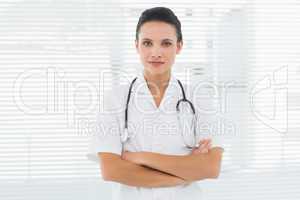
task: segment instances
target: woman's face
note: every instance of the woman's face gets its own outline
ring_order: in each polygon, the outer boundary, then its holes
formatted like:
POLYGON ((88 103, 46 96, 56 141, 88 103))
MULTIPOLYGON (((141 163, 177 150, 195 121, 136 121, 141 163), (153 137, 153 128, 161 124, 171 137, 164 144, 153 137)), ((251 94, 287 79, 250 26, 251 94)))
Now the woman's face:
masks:
POLYGON ((182 47, 182 42, 177 42, 176 29, 171 25, 167 23, 163 22, 154 21, 152 22, 147 22, 142 25, 138 37, 138 41, 135 42, 137 51, 140 57, 142 63, 146 71, 153 75, 162 75, 171 71, 171 68, 175 60, 176 54, 179 54, 182 47))

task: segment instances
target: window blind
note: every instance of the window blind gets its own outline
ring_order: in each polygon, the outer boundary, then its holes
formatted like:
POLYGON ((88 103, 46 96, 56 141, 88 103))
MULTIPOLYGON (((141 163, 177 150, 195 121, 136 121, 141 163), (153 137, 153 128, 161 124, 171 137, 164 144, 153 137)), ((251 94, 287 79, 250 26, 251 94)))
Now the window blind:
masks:
POLYGON ((147 1, 69 0, 57 1, 53 0, 41 1, 2 1, 0 3, 0 191, 0 199, 94 199, 110 197, 109 189, 100 179, 99 166, 86 158, 88 142, 93 130, 89 125, 93 123, 95 113, 100 110, 103 92, 110 89, 113 84, 127 82, 142 67, 134 47, 135 31, 138 18, 144 9, 156 6, 170 7, 180 19, 182 24, 184 47, 174 66, 174 72, 179 79, 188 84, 206 81, 215 85, 218 92, 217 105, 220 128, 225 136, 225 146, 224 163, 228 164, 229 171, 216 180, 208 180, 199 182, 207 199, 272 199, 299 199, 300 153, 300 138, 298 133, 299 101, 299 36, 300 3, 295 0, 281 1, 254 0, 204 1, 166 1, 158 3, 147 1))

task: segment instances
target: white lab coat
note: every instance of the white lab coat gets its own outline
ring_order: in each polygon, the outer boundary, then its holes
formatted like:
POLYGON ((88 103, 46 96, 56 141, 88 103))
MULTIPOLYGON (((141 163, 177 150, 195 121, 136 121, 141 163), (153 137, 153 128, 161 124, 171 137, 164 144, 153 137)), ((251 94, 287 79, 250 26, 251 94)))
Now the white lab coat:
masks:
MULTIPOLYGON (((121 141, 122 132, 124 131, 125 117, 124 113, 129 86, 129 84, 116 87, 110 94, 105 94, 104 99, 104 111, 107 113, 99 113, 97 117, 97 130, 95 136, 92 140, 92 151, 96 152, 109 152, 121 155, 122 150, 134 151, 145 151, 173 155, 186 155, 190 153, 189 149, 185 147, 178 124, 178 120, 176 112, 176 104, 178 100, 182 98, 182 93, 176 78, 172 75, 168 86, 158 109, 156 105, 145 80, 142 72, 140 72, 136 81, 133 86, 128 113, 128 121, 130 140, 123 145, 121 141)), ((189 200, 202 199, 201 195, 202 193, 198 183, 196 182, 187 185, 162 188, 154 188, 134 187, 121 184, 113 184, 113 200, 130 200, 134 199, 141 200, 189 200)), ((192 114, 188 114, 189 107, 186 104, 180 107, 184 110, 185 120, 192 120, 192 114)), ((205 118, 197 113, 197 125, 203 122, 205 118)), ((192 100, 190 91, 184 86, 188 100, 192 100)), ((213 140, 213 146, 222 146, 222 143, 213 140)), ((185 141, 189 142, 190 136, 188 135, 185 141)), ((197 142, 201 137, 200 133, 197 138, 197 142)))

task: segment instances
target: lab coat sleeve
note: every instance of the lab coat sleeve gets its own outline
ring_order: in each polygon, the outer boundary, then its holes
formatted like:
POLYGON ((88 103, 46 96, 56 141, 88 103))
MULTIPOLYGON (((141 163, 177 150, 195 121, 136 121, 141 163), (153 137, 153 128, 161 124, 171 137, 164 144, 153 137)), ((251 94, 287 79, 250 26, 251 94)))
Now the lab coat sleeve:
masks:
POLYGON ((104 95, 104 101, 99 104, 102 106, 101 103, 103 103, 103 110, 97 112, 94 119, 95 123, 92 136, 90 138, 89 144, 88 148, 89 148, 87 156, 90 160, 98 162, 98 158, 97 153, 100 152, 107 152, 116 154, 121 155, 122 151, 121 134, 121 125, 120 121, 124 110, 118 102, 120 101, 120 97, 115 95, 120 95, 116 90, 114 94, 111 92, 104 95))

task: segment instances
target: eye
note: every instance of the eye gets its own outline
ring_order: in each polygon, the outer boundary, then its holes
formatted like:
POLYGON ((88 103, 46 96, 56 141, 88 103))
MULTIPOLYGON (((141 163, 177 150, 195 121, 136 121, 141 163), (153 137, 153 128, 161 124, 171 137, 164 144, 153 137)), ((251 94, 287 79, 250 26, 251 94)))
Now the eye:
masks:
POLYGON ((171 46, 173 44, 170 42, 164 42, 163 45, 166 46, 171 46))
POLYGON ((144 41, 142 44, 145 46, 150 46, 151 44, 151 42, 149 41, 144 41))

